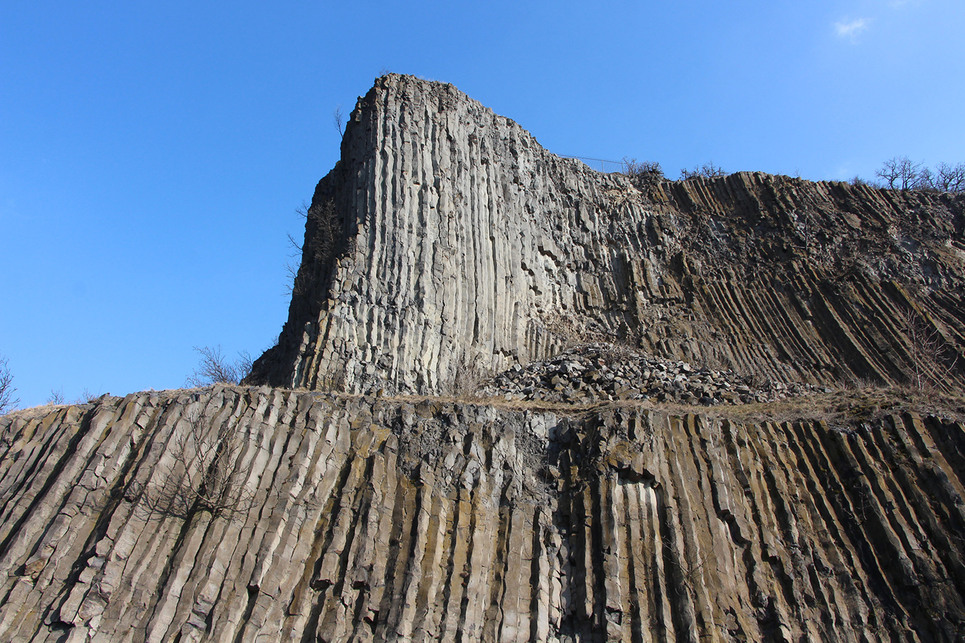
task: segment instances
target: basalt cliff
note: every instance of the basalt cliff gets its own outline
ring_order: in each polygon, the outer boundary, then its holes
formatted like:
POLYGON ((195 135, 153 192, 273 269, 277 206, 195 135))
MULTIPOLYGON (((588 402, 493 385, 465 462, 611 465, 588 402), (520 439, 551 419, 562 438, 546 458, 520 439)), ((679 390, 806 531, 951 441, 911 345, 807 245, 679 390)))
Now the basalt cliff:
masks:
POLYGON ((242 385, 106 396, 90 404, 31 408, 0 417, 0 640, 613 641, 956 641, 965 638, 965 204, 962 195, 896 191, 751 173, 676 182, 598 172, 544 150, 529 133, 448 85, 388 74, 358 103, 345 130, 339 164, 318 184, 308 214, 301 261, 284 330, 242 385))

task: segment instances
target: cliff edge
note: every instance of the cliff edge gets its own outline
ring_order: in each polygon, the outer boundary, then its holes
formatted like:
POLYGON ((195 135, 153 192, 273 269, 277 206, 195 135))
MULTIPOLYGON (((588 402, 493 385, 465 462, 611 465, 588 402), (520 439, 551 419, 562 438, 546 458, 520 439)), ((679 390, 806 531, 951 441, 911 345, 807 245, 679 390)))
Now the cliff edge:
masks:
POLYGON ((859 380, 902 385, 914 376, 913 324, 939 338, 942 378, 961 385, 965 371, 965 325, 965 195, 896 191, 743 172, 722 178, 635 185, 627 175, 595 173, 580 162, 549 154, 522 128, 447 85, 397 75, 381 77, 353 111, 342 145, 342 160, 315 188, 289 315, 278 343, 256 363, 251 383, 355 392, 438 394, 460 389, 458 377, 469 369, 484 377, 555 354, 564 348, 594 340, 640 348, 648 354, 779 381, 835 384, 859 380))
POLYGON ((0 416, 0 640, 35 641, 624 641, 965 641, 965 463, 963 197, 944 194, 898 192, 743 172, 716 180, 638 182, 547 153, 522 129, 447 85, 389 74, 358 102, 342 144, 342 159, 315 189, 289 315, 277 345, 259 359, 247 385, 104 396, 87 404, 37 407, 0 416))

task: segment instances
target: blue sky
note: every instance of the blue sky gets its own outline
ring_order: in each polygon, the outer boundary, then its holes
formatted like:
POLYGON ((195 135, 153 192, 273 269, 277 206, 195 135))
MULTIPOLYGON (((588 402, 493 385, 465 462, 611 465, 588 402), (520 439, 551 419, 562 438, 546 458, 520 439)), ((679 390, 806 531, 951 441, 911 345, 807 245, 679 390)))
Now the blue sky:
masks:
POLYGON ((181 387, 197 363, 194 345, 258 354, 275 340, 288 311, 288 232, 300 239, 302 221, 295 212, 337 160, 339 138, 331 115, 339 105, 347 114, 377 75, 389 70, 448 82, 529 130, 545 147, 559 154, 619 160, 625 157, 657 161, 674 178, 681 168, 712 161, 729 171, 756 170, 821 179, 871 178, 883 160, 899 154, 929 164, 964 162, 965 4, 959 0, 918 0, 614 2, 325 2, 139 3, 12 1, 0 3, 0 258, 3 281, 0 314, 0 353, 8 358, 22 406, 41 404, 56 390, 69 401, 83 395, 181 387))

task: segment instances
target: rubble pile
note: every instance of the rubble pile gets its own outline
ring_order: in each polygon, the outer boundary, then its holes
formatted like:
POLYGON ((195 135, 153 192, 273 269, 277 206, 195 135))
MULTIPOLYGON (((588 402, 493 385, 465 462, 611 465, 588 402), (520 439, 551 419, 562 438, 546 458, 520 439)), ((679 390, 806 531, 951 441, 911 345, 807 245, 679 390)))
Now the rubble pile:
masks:
POLYGON ((550 359, 512 368, 494 377, 481 388, 480 393, 487 395, 500 395, 512 400, 529 400, 568 403, 587 403, 617 400, 644 400, 709 406, 724 404, 768 402, 810 392, 815 387, 801 383, 761 382, 729 371, 695 367, 686 362, 660 359, 643 354, 627 347, 603 343, 594 343, 571 348, 550 359))

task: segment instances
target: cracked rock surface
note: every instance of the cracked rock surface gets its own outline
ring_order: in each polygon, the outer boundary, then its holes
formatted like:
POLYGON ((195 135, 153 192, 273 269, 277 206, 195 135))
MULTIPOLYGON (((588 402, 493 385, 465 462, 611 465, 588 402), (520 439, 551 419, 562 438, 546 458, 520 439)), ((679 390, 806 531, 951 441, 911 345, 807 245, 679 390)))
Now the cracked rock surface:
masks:
POLYGON ((604 406, 575 413, 424 398, 387 399, 223 386, 200 390, 140 393, 81 406, 44 407, 0 417, 0 640, 300 640, 659 641, 700 640, 960 640, 965 634, 965 560, 959 534, 965 533, 965 424, 905 412, 831 427, 820 421, 747 421, 626 406, 604 406), (229 463, 247 499, 240 511, 166 510, 157 493, 199 485, 204 478, 194 458, 176 459, 178 437, 201 426, 200 440, 237 441, 229 463))
POLYGON ((39 407, 0 416, 0 641, 689 641, 965 641, 965 283, 965 201, 962 196, 892 191, 743 172, 720 179, 638 184, 547 153, 525 130, 447 85, 389 74, 358 102, 342 143, 342 159, 315 189, 289 315, 277 345, 259 359, 246 385, 104 396, 89 404, 39 407), (828 390, 839 381, 904 384, 919 378, 922 390, 828 390), (923 332, 941 348, 924 361, 914 338, 923 332))
POLYGON ((277 345, 257 361, 250 382, 312 389, 437 395, 452 392, 467 369, 491 374, 546 359, 575 344, 603 342, 631 345, 656 358, 749 375, 763 381, 825 385, 862 380, 902 385, 912 377, 915 347, 906 318, 941 337, 941 366, 959 387, 965 378, 965 326, 965 195, 897 191, 744 172, 721 178, 636 184, 626 175, 596 173, 577 160, 555 157, 518 124, 495 113, 450 86, 392 74, 381 78, 356 107, 347 126, 339 163, 317 186, 308 215, 302 258, 288 318, 277 345))

